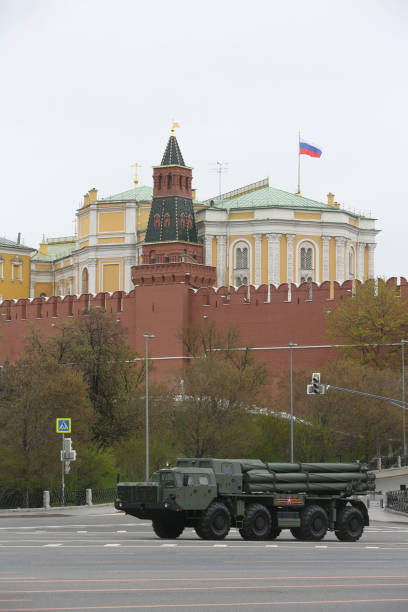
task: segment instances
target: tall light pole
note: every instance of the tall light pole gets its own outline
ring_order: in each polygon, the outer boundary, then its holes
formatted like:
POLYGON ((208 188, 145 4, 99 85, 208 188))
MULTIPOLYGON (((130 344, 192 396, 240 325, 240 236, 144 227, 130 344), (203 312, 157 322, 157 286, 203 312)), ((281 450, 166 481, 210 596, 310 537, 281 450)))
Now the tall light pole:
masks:
POLYGON ((290 360, 290 421, 290 462, 293 463, 294 461, 294 420, 293 397, 293 347, 297 346, 297 344, 293 342, 289 342, 290 360))
POLYGON ((402 384, 402 391, 403 413, 403 417, 402 421, 403 433, 402 439, 403 443, 403 454, 405 458, 407 454, 406 439, 406 417, 405 394, 405 345, 408 341, 401 338, 401 352, 402 384))
POLYGON ((149 339, 155 338, 154 334, 144 333, 143 336, 145 339, 145 350, 146 368, 145 379, 146 383, 145 400, 145 421, 146 443, 145 441, 146 449, 146 458, 145 462, 146 474, 146 482, 149 478, 149 392, 148 388, 149 378, 149 373, 148 350, 148 343, 149 339))

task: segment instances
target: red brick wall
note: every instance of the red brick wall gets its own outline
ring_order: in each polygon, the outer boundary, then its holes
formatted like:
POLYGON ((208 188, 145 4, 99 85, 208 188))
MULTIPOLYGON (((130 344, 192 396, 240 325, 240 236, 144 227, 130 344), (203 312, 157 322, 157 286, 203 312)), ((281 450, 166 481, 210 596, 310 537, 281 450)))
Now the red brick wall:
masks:
MULTIPOLYGON (((319 287, 313 284, 311 297, 307 284, 291 287, 291 301, 288 301, 288 286, 271 287, 269 302, 267 286, 263 285, 256 290, 251 288, 250 302, 247 302, 247 287, 241 287, 237 290, 203 288, 196 290, 189 283, 189 276, 182 267, 189 264, 178 264, 178 275, 164 274, 164 283, 138 285, 128 294, 117 292, 110 294, 102 293, 95 296, 88 295, 44 298, 36 298, 32 300, 5 301, 0 307, 1 314, 0 329, 0 364, 8 357, 12 362, 21 350, 31 324, 49 334, 57 333, 59 323, 72 317, 84 316, 89 306, 101 306, 116 317, 125 327, 128 341, 140 355, 144 355, 145 347, 143 333, 151 333, 156 336, 149 344, 151 355, 162 359, 155 361, 155 378, 170 380, 175 371, 181 366, 185 354, 179 335, 181 328, 195 322, 205 325, 212 321, 221 330, 235 324, 240 329, 243 343, 259 348, 266 347, 285 347, 290 341, 300 345, 325 345, 330 343, 325 334, 325 312, 332 309, 341 300, 348 299, 351 294, 351 280, 340 286, 334 282, 334 299, 330 299, 330 283, 324 283, 319 287)), ((296 350, 295 367, 314 368, 323 361, 335 357, 331 349, 309 349, 296 350)), ((254 355, 267 362, 271 372, 286 371, 289 357, 287 350, 258 351, 254 355)), ((405 278, 400 278, 401 299, 408 299, 408 284, 405 278)), ((387 284, 396 284, 396 278, 387 280, 387 284)))

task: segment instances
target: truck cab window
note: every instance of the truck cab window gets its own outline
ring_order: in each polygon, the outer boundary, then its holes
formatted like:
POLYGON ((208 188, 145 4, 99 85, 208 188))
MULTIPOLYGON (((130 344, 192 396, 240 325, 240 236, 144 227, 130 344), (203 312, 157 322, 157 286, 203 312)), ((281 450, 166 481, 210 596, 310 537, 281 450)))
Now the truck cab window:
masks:
POLYGON ((170 472, 163 472, 165 473, 161 473, 161 482, 166 486, 173 486, 175 485, 174 478, 174 474, 170 472))
POLYGON ((199 477, 199 484, 202 485, 209 485, 209 479, 207 475, 204 475, 200 474, 199 477))
POLYGON ((221 469, 222 469, 222 473, 232 475, 233 471, 233 467, 231 463, 223 463, 221 469))

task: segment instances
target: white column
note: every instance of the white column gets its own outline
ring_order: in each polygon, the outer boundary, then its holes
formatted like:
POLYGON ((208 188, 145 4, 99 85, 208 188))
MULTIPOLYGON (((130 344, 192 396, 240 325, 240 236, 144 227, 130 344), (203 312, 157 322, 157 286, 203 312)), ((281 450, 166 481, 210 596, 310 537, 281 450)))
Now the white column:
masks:
POLYGON ((365 280, 364 279, 364 257, 366 244, 360 242, 357 246, 357 279, 361 281, 365 280))
POLYGON ((98 290, 96 286, 96 270, 97 260, 95 259, 88 259, 86 266, 88 270, 88 293, 95 294, 99 291, 98 290))
POLYGON ((268 285, 270 284, 279 285, 280 281, 280 241, 283 234, 267 234, 268 246, 268 285))
POLYGON ((204 264, 208 266, 212 266, 212 253, 213 235, 207 235, 205 236, 204 245, 204 264))
POLYGON ((294 242, 295 234, 286 234, 287 242, 287 284, 294 282, 293 274, 294 256, 294 242))
POLYGON ((134 244, 136 240, 136 204, 127 204, 125 211, 125 229, 126 235, 125 242, 128 243, 134 244))
POLYGON ((254 234, 255 246, 255 251, 254 255, 255 259, 254 264, 255 272, 254 285, 261 285, 261 265, 262 261, 261 254, 262 234, 254 234))
POLYGON ((336 276, 335 280, 337 280, 340 284, 344 282, 345 278, 344 256, 345 254, 345 239, 341 237, 336 237, 336 276))
MULTIPOLYGON (((329 281, 330 269, 329 263, 330 259, 330 237, 324 235, 322 238, 323 249, 323 253, 322 255, 323 259, 322 282, 329 281)), ((317 269, 317 261, 316 264, 316 282, 318 278, 317 269)))
POLYGON ((217 286, 220 287, 225 285, 226 267, 226 235, 217 235, 217 286))
POLYGON ((128 293, 133 290, 134 286, 132 281, 131 278, 131 267, 135 265, 136 265, 136 260, 135 256, 129 256, 125 257, 125 276, 123 286, 124 284, 124 290, 128 293))
POLYGON ((370 279, 374 278, 375 274, 374 273, 374 252, 376 247, 376 243, 368 243, 368 279, 370 279))

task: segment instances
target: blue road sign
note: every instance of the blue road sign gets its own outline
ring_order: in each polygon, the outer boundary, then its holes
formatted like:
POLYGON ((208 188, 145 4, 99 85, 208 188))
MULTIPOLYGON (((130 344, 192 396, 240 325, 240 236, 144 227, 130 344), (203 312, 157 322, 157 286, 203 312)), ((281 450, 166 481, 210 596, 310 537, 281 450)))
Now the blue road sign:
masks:
POLYGON ((56 432, 59 433, 71 433, 71 418, 57 418, 56 421, 56 432))

